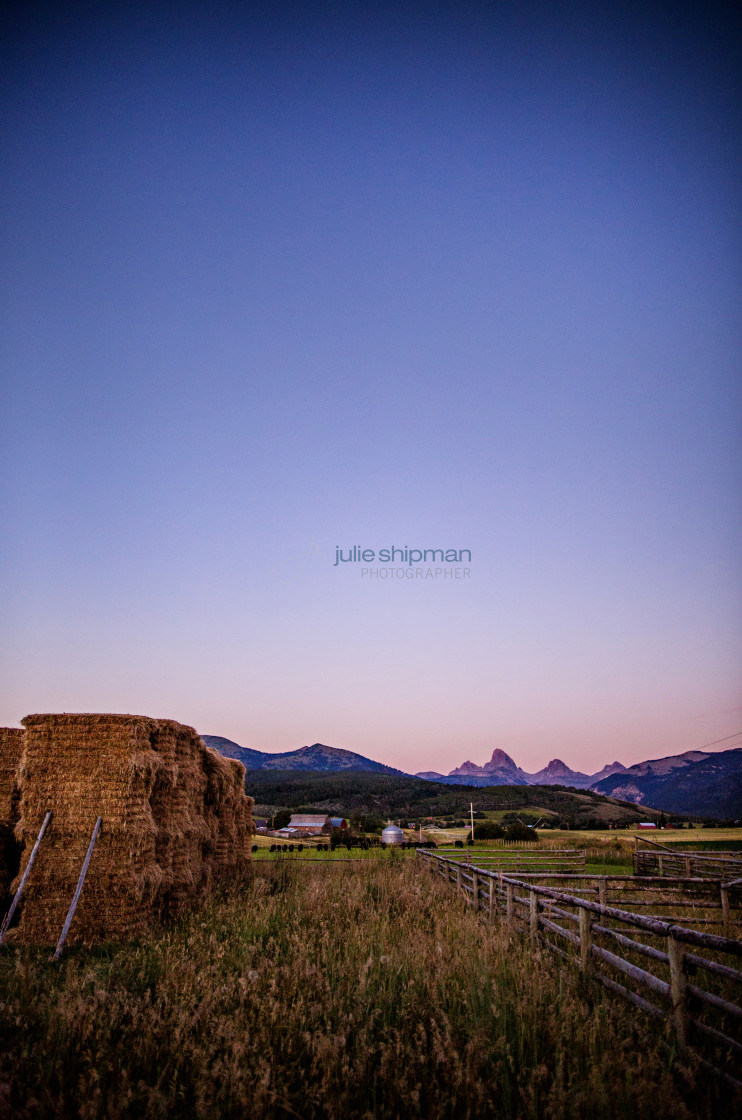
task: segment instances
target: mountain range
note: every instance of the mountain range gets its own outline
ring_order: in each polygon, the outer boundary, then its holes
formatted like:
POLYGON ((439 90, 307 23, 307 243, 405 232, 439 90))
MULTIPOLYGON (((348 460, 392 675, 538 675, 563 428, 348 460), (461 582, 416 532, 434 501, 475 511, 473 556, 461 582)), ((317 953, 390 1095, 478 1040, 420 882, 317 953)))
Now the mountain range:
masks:
MULTIPOLYGON (((742 818, 742 747, 714 753, 696 750, 643 762, 627 767, 618 762, 610 763, 592 775, 572 770, 562 760, 554 759, 543 769, 531 774, 521 769, 506 752, 496 747, 488 762, 481 766, 468 760, 446 775, 433 771, 420 771, 415 778, 450 786, 483 787, 508 786, 558 786, 589 791, 630 803, 647 806, 670 813, 731 819, 742 818)), ((288 752, 272 753, 244 747, 224 737, 204 734, 204 741, 225 756, 238 759, 251 771, 371 772, 408 777, 404 772, 350 751, 317 743, 288 752)))
POLYGON ((300 770, 334 772, 345 770, 383 773, 399 775, 403 772, 342 748, 336 748, 317 743, 288 752, 278 753, 265 752, 243 747, 227 738, 211 735, 201 735, 206 745, 215 749, 224 756, 234 758, 242 762, 247 770, 300 770))
POLYGON ((595 792, 638 804, 650 805, 667 811, 733 820, 742 817, 742 748, 735 748, 715 753, 695 751, 637 764, 596 782, 591 788, 595 792))
POLYGON ((449 784, 482 786, 495 785, 561 785, 581 789, 591 788, 597 781, 627 769, 621 763, 614 762, 605 766, 595 774, 590 775, 572 770, 560 759, 551 760, 546 767, 532 775, 523 771, 506 752, 496 747, 489 762, 480 766, 468 760, 447 775, 432 771, 419 772, 415 776, 425 779, 449 784))
POLYGON ((489 761, 482 766, 467 761, 445 776, 429 770, 415 776, 449 785, 471 785, 480 787, 494 785, 554 785, 589 790, 627 802, 650 806, 671 813, 733 819, 742 817, 742 747, 729 750, 713 753, 696 750, 643 762, 627 767, 618 762, 610 763, 591 776, 572 770, 559 759, 552 760, 545 768, 533 774, 526 773, 502 750, 496 748, 489 761))

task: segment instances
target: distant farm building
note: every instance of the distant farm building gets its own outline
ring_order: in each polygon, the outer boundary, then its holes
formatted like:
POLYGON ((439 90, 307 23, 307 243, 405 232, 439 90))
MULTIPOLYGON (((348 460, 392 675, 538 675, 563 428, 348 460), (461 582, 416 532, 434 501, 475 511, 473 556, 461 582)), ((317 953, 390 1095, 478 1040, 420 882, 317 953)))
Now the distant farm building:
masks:
POLYGON ((657 829, 657 825, 656 822, 640 822, 637 827, 640 829, 657 829))
POLYGON ((333 828, 330 817, 326 814, 293 814, 286 828, 294 835, 312 836, 331 833, 333 828))
POLYGON ((343 817, 330 817, 331 824, 333 829, 347 830, 348 826, 347 820, 343 817))
POLYGON ((23 943, 54 944, 61 932, 98 817, 102 822, 70 932, 71 941, 126 940, 146 935, 203 897, 215 885, 240 879, 249 865, 253 801, 244 792, 244 766, 207 748, 194 730, 174 721, 127 715, 31 715, 22 721, 25 730, 0 729, 0 887, 7 905, 9 888, 16 890, 47 813, 51 814, 17 912, 17 925, 7 936, 23 943))

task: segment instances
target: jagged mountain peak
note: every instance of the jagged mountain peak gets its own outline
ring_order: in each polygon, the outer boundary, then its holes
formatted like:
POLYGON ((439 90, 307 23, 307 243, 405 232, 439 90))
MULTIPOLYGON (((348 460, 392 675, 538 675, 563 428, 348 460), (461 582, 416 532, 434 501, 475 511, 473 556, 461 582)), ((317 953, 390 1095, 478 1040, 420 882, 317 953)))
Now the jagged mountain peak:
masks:
POLYGON ((490 761, 483 766, 483 771, 502 770, 508 770, 517 771, 518 767, 512 758, 500 748, 494 748, 490 761))
POLYGON ((461 774, 481 774, 484 768, 467 759, 464 763, 450 772, 450 776, 461 774))
POLYGON ((548 774, 570 774, 574 772, 560 759, 552 759, 547 765, 545 769, 548 774))

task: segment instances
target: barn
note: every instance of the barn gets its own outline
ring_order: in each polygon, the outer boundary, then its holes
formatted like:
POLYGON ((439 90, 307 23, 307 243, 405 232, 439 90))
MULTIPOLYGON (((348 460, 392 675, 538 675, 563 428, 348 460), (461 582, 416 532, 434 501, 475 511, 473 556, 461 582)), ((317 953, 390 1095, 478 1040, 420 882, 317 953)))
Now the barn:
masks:
POLYGON ((294 835, 302 835, 306 836, 327 834, 331 833, 333 827, 330 818, 327 814, 293 814, 286 828, 293 831, 294 835))

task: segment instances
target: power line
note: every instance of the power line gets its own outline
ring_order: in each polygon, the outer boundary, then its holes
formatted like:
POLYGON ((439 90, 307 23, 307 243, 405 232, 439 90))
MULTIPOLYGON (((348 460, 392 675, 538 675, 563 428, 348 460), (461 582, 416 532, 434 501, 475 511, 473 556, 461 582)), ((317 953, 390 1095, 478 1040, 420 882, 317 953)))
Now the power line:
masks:
POLYGON ((697 750, 702 750, 708 747, 724 742, 742 735, 742 730, 724 738, 705 744, 701 747, 691 748, 697 750))

